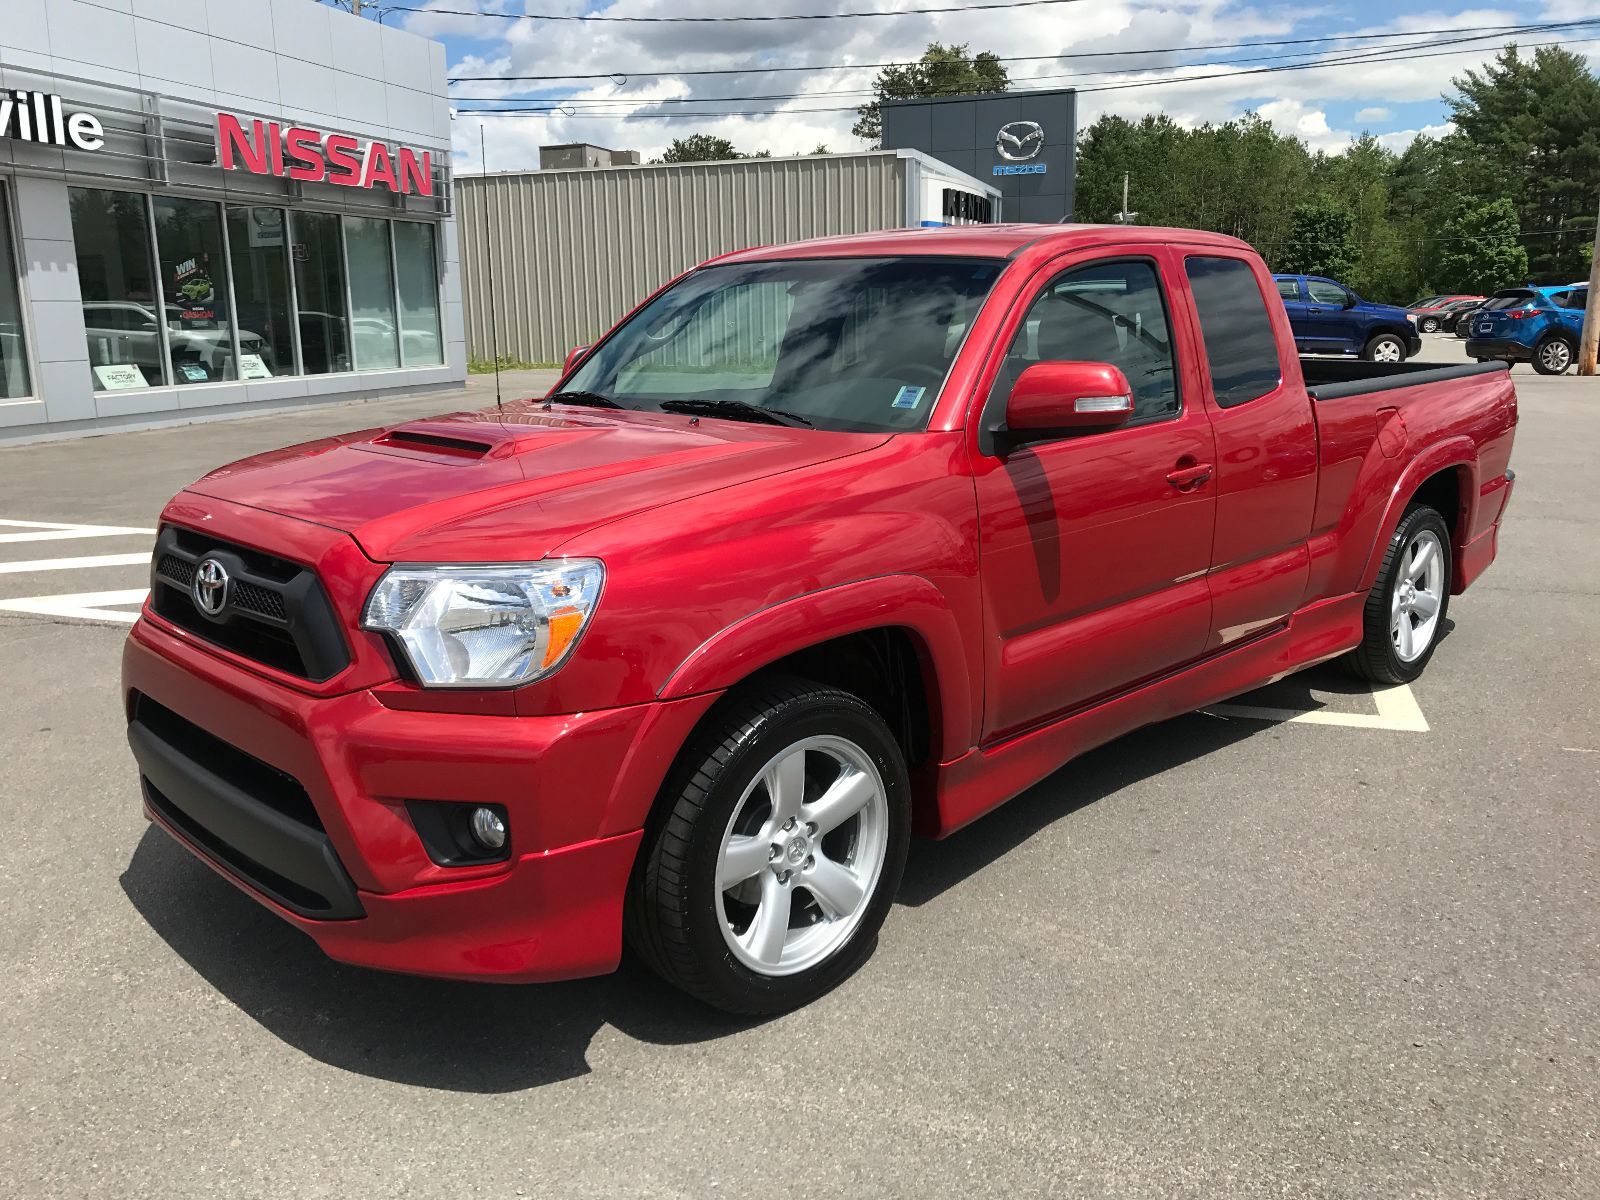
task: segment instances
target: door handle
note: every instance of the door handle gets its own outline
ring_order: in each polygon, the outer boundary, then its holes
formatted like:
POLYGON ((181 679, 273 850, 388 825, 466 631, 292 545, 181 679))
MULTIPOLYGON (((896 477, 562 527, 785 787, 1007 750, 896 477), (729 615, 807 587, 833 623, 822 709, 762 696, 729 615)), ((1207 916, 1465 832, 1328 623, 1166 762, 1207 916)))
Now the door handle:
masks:
POLYGON ((1213 474, 1213 465, 1209 463, 1192 463, 1191 465, 1181 466, 1167 473, 1166 477, 1169 483, 1180 491, 1192 490, 1204 484, 1213 474))

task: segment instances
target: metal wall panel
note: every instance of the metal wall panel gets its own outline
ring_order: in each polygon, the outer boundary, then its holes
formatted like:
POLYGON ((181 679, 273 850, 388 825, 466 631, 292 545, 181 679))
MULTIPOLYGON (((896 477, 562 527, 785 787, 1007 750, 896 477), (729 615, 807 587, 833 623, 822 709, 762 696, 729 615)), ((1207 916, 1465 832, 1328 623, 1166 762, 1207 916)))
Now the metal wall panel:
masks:
POLYGON ((460 229, 467 338, 472 358, 488 360, 497 339, 500 354, 520 361, 559 362, 573 346, 590 343, 647 294, 684 269, 715 255, 753 246, 903 226, 907 217, 906 159, 883 152, 799 158, 456 177, 455 200, 460 229), (492 256, 495 279, 491 290, 489 261, 492 256))

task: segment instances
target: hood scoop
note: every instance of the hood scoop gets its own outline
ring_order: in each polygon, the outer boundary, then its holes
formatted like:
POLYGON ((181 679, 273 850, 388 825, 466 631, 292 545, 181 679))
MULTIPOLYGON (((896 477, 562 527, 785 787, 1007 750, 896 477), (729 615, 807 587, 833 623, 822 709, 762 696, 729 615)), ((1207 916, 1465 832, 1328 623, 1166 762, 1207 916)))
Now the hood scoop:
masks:
POLYGON ((491 443, 458 437, 402 428, 392 431, 373 440, 372 445, 463 459, 476 459, 484 457, 492 448, 491 443))

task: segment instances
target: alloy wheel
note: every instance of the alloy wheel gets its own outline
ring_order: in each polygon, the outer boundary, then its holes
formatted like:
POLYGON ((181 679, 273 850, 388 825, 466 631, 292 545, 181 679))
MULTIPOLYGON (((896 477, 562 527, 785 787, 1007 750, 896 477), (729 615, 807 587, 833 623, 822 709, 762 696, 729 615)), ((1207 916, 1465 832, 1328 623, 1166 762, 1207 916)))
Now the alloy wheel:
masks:
POLYGON ((1552 374, 1563 374, 1570 367, 1572 359, 1572 350, 1564 340, 1554 339, 1545 344, 1540 351, 1541 364, 1552 374))
POLYGON ((1434 640, 1444 599, 1445 577, 1445 550, 1437 534, 1432 529, 1421 529, 1407 544, 1391 598, 1391 637, 1397 657, 1404 663, 1413 663, 1424 655, 1434 640))
POLYGON ((849 940, 870 905, 890 844, 888 800, 883 779, 868 753, 849 739, 819 735, 793 743, 774 756, 751 781, 731 815, 718 856, 717 913, 724 940, 735 958, 750 970, 769 976, 792 975, 823 962, 849 940))
POLYGON ((1375 345, 1373 352, 1373 360, 1379 362, 1394 363, 1402 360, 1400 344, 1392 340, 1386 339, 1375 345))

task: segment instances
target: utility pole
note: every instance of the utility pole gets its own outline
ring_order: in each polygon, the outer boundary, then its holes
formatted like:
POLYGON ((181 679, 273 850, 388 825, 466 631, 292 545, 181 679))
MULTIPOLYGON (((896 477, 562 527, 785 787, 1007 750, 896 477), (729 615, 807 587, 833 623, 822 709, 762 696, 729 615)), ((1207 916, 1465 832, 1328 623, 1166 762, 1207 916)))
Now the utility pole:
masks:
POLYGON ((1577 373, 1581 376, 1594 376, 1597 372, 1597 352, 1600 348, 1600 212, 1597 212, 1595 244, 1592 249, 1592 260, 1583 327, 1579 351, 1577 373))
POLYGON ((1125 172, 1123 180, 1122 199, 1121 211, 1117 213, 1115 219, 1118 224, 1131 224, 1139 214, 1128 210, 1129 194, 1129 173, 1125 172))

